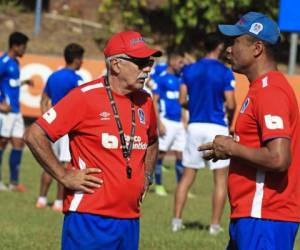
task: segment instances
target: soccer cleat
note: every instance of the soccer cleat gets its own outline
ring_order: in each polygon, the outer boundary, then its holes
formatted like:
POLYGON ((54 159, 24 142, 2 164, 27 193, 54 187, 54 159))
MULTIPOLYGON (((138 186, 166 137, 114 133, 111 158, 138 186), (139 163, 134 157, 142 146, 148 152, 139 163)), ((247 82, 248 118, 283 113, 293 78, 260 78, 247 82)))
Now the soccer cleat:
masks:
POLYGON ((62 212, 63 210, 63 206, 61 205, 53 204, 51 207, 52 210, 58 212, 62 212))
POLYGON ((212 235, 217 235, 225 230, 219 225, 210 225, 209 230, 209 234, 212 235))
POLYGON ((9 184, 9 187, 8 187, 10 191, 19 192, 26 192, 28 191, 25 185, 21 184, 16 184, 18 185, 13 184, 9 184))
POLYGON ((177 232, 181 230, 185 229, 185 227, 182 222, 182 219, 174 218, 172 220, 171 228, 172 232, 177 232))
POLYGON ((155 188, 155 193, 160 196, 167 196, 167 193, 163 185, 156 185, 155 188))
POLYGON ((188 198, 192 199, 196 198, 196 195, 190 192, 189 191, 187 195, 188 197, 188 198))
POLYGON ((8 191, 8 187, 1 181, 0 182, 0 191, 8 191))
POLYGON ((47 204, 39 201, 37 201, 35 205, 36 208, 41 209, 47 208, 47 204))

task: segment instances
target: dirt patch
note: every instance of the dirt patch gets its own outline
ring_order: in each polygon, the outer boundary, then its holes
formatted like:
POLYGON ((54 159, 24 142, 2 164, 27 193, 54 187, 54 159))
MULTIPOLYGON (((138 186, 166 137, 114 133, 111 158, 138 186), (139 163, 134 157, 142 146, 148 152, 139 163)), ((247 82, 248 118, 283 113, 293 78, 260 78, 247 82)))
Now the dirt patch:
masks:
POLYGON ((7 50, 7 42, 9 34, 14 31, 19 31, 24 33, 30 37, 30 41, 28 44, 28 53, 55 56, 61 56, 64 48, 68 43, 73 42, 78 43, 84 47, 86 52, 84 57, 92 59, 102 59, 103 57, 102 50, 96 41, 95 38, 106 40, 105 36, 101 36, 101 30, 83 25, 70 23, 71 22, 53 20, 43 16, 42 20, 41 31, 38 36, 33 36, 34 22, 34 15, 30 13, 12 13, 8 14, 0 14, 0 27, 1 31, 0 40, 0 50, 5 51, 7 50))

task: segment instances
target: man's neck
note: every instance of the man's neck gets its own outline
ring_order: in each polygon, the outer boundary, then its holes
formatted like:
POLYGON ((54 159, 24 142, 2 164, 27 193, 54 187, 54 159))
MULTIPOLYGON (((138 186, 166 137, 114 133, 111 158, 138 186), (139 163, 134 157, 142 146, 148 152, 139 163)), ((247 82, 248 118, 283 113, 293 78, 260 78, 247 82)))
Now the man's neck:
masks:
POLYGON ((247 77, 250 83, 251 83, 257 79, 265 74, 266 74, 271 71, 278 71, 277 64, 275 61, 266 61, 264 62, 258 63, 249 68, 248 72, 244 74, 247 76, 247 77))
POLYGON ((12 50, 10 48, 10 51, 9 49, 7 53, 10 58, 16 59, 17 57, 16 53, 12 50))
POLYGON ((208 52, 205 56, 205 58, 209 59, 213 59, 218 60, 219 58, 219 52, 215 51, 210 51, 212 52, 208 52))

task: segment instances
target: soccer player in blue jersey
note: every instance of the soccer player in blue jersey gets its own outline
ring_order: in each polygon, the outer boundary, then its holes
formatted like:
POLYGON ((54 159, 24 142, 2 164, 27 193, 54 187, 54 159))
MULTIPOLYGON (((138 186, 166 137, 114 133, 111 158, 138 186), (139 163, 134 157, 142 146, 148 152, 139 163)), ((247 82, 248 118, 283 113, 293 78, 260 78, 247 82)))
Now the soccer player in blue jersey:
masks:
MULTIPOLYGON (((18 32, 14 32, 9 37, 9 47, 8 52, 4 53, 0 58, 0 75, 1 105, 7 108, 0 113, 0 174, 1 173, 2 158, 3 152, 9 140, 13 146, 9 156, 10 180, 9 189, 13 191, 18 191, 22 192, 26 191, 25 186, 19 183, 19 175, 23 146, 24 123, 23 118, 20 112, 20 105, 19 101, 20 91, 20 86, 23 84, 34 84, 31 80, 20 82, 20 67, 17 58, 23 56, 26 50, 27 43, 29 39, 25 34, 18 32)), ((7 187, 3 183, 0 175, 0 190, 7 190, 7 187)))
MULTIPOLYGON (((78 44, 72 43, 65 47, 64 51, 64 55, 66 66, 63 68, 56 71, 49 77, 43 92, 42 96, 41 105, 41 109, 42 113, 46 112, 53 106, 57 103, 67 94, 73 89, 80 85, 83 81, 80 75, 75 72, 79 70, 82 64, 84 52, 84 48, 78 44)), ((55 153, 57 157, 64 165, 71 160, 69 149, 69 139, 67 134, 53 144, 53 148, 55 153)), ((43 171, 41 178, 40 195, 37 201, 36 206, 38 208, 47 208, 47 194, 52 181, 52 177, 45 171, 43 171)), ((63 203, 63 186, 58 182, 57 196, 51 208, 56 211, 62 211, 63 203)))
POLYGON ((182 120, 182 108, 179 102, 179 91, 182 80, 180 74, 183 64, 183 59, 182 55, 176 52, 168 54, 168 61, 164 71, 163 69, 160 74, 155 76, 155 78, 152 77, 155 82, 155 87, 153 90, 153 98, 154 106, 156 111, 159 134, 159 154, 155 174, 155 193, 162 196, 168 195, 162 183, 162 161, 168 150, 174 150, 176 158, 176 163, 175 165, 177 181, 181 178, 183 172, 182 159, 182 152, 184 148, 186 136, 185 133, 185 129, 182 120))
POLYGON ((227 177, 229 161, 219 161, 215 162, 209 161, 204 161, 202 153, 197 151, 197 145, 212 141, 216 134, 223 135, 228 135, 230 126, 232 122, 235 109, 234 86, 234 77, 231 70, 218 60, 223 50, 224 45, 220 36, 213 32, 206 37, 205 45, 207 52, 206 56, 194 63, 187 66, 183 69, 183 83, 180 89, 180 102, 188 108, 190 117, 187 134, 187 142, 183 154, 184 173, 177 187, 175 201, 174 218, 172 222, 172 231, 179 231, 182 227, 182 213, 186 200, 187 194, 195 179, 197 170, 206 166, 213 170, 214 178, 214 189, 212 199, 212 212, 211 223, 209 233, 215 235, 221 231, 220 222, 226 200, 227 191, 227 177))

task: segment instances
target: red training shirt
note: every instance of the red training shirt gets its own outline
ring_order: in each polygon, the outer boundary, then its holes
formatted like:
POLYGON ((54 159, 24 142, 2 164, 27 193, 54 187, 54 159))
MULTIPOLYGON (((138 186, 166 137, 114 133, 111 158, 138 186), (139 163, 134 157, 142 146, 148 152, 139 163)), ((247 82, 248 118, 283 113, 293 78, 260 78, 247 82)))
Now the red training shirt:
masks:
MULTIPOLYGON (((131 94, 135 109, 136 130, 134 140, 133 148, 131 154, 130 165, 132 169, 132 178, 128 179, 126 173, 126 165, 122 152, 120 139, 113 113, 104 84, 104 79, 102 78, 80 86, 72 91, 57 104, 36 121, 41 126, 52 141, 55 141, 64 135, 69 133, 70 141, 70 150, 72 157, 71 163, 67 165, 67 169, 74 167, 78 169, 82 169, 92 167, 100 168, 103 172, 94 175, 102 178, 104 183, 100 188, 95 189, 95 193, 89 194, 66 189, 64 203, 64 212, 73 211, 96 214, 117 218, 136 218, 140 216, 139 199, 143 191, 144 185, 144 162, 147 146, 153 143, 157 140, 157 131, 155 114, 151 97, 143 91, 138 91, 131 94)), ((131 102, 128 96, 124 96, 113 93, 127 142, 129 142, 131 129, 131 102)))
POLYGON ((251 217, 284 221, 289 221, 300 222, 300 135, 299 110, 295 94, 283 74, 277 71, 272 71, 260 77, 250 84, 250 88, 237 118, 235 129, 235 137, 237 142, 248 147, 255 148, 260 148, 269 140, 276 138, 289 138, 291 145, 291 152, 292 158, 291 163, 287 171, 283 172, 268 172, 262 171, 233 159, 230 165, 228 185, 231 208, 231 218, 251 217))

